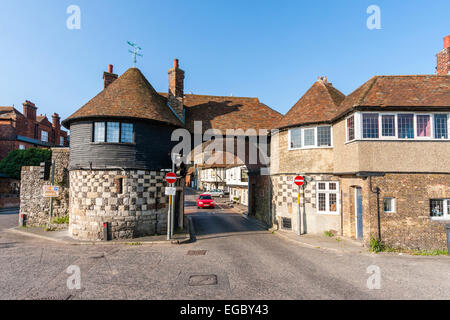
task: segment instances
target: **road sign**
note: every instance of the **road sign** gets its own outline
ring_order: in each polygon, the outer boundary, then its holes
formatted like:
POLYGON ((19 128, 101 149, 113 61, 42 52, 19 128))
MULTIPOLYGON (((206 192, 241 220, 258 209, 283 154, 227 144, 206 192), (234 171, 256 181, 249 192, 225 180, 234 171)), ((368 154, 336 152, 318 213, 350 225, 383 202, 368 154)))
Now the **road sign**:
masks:
POLYGON ((166 187, 165 190, 165 195, 170 196, 175 196, 176 194, 176 188, 174 187, 166 187))
POLYGON ((171 172, 166 175, 165 180, 170 184, 172 184, 176 182, 177 181, 177 177, 175 173, 171 172))
POLYGON ((60 188, 61 187, 55 186, 43 186, 43 196, 46 198, 52 198, 57 197, 59 196, 60 188))
POLYGON ((302 176, 298 176, 294 179, 294 183, 298 186, 302 186, 304 183, 304 178, 302 176))

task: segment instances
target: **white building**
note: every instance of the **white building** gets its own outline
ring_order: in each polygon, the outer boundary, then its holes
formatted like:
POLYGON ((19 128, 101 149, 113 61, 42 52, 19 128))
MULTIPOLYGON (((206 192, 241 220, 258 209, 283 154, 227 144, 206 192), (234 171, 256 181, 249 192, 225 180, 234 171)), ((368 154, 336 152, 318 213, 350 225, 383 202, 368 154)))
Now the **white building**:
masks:
POLYGON ((205 191, 218 190, 225 190, 225 183, 226 185, 225 176, 225 165, 214 165, 214 167, 206 166, 202 167, 200 171, 200 188, 205 191))
POLYGON ((245 165, 239 165, 235 166, 227 167, 226 172, 226 189, 229 193, 230 201, 234 201, 243 205, 248 206, 248 170, 245 165))

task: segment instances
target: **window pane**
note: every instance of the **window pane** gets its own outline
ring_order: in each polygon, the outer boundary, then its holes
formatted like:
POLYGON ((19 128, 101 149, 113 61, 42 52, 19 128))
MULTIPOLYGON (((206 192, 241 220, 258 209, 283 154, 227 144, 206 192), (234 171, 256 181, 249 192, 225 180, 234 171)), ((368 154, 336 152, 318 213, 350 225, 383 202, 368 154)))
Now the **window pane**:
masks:
POLYGON ((122 123, 121 126, 121 142, 124 143, 132 143, 133 141, 133 124, 127 123, 122 123))
POLYGON ((321 211, 327 211, 326 208, 326 194, 324 193, 319 193, 319 197, 318 210, 321 211))
POLYGON ((395 136, 395 116, 393 115, 383 115, 382 118, 382 136, 384 137, 388 137, 395 136))
POLYGON ((41 131, 41 141, 46 142, 48 142, 48 132, 44 131, 41 131))
POLYGON ((331 146, 331 127, 327 126, 328 127, 319 127, 317 128, 318 142, 318 146, 331 146))
POLYGON ((326 190, 326 183, 319 183, 318 185, 318 189, 321 190, 326 190))
POLYGON ((335 193, 330 193, 329 196, 329 200, 330 212, 336 212, 337 210, 337 194, 335 193))
POLYGON ((434 199, 430 200, 430 205, 431 217, 442 217, 444 214, 444 200, 432 200, 434 199))
POLYGON ((94 142, 105 142, 105 123, 103 122, 98 122, 94 123, 94 142))
POLYGON ((431 134, 431 127, 430 116, 428 115, 417 115, 417 136, 420 137, 429 137, 431 134))
POLYGON ((412 114, 399 114, 398 117, 398 137, 401 138, 414 138, 414 115, 412 114))
POLYGON ((119 142, 119 133, 120 123, 118 122, 108 122, 107 125, 107 142, 119 142))
POLYGON ((347 128, 348 140, 354 140, 355 138, 354 118, 354 116, 353 115, 352 117, 348 118, 347 121, 347 128))
POLYGON ((305 146, 315 146, 315 129, 305 129, 304 132, 305 138, 304 136, 305 142, 304 140, 305 146))
POLYGON ((298 129, 294 129, 290 130, 291 138, 291 148, 301 148, 301 130, 299 127, 298 129))
POLYGON ((378 114, 363 114, 363 138, 377 138, 379 137, 378 118, 378 114))
POLYGON ((329 183, 329 190, 336 190, 337 188, 337 184, 335 183, 329 183))
POLYGON ((446 139, 448 138, 447 125, 447 115, 445 114, 436 114, 435 116, 434 114, 435 126, 435 138, 440 139, 440 138, 444 138, 446 139))
POLYGON ((385 198, 384 201, 384 212, 392 212, 394 211, 393 204, 393 199, 391 198, 385 198))

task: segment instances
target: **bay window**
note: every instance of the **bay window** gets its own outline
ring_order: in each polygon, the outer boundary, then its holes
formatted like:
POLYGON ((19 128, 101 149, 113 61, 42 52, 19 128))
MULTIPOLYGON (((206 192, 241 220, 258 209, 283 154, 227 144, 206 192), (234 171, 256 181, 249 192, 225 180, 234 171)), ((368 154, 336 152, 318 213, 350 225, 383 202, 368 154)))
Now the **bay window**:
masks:
POLYGON ((317 128, 317 132, 318 146, 331 146, 331 127, 329 126, 325 126, 323 127, 319 127, 317 128))
POLYGON ((105 123, 103 122, 95 122, 94 125, 94 142, 105 142, 105 123))
POLYGON ((301 138, 302 140, 301 129, 299 128, 295 128, 297 129, 291 129, 290 132, 290 148, 293 149, 300 148, 302 147, 301 138))

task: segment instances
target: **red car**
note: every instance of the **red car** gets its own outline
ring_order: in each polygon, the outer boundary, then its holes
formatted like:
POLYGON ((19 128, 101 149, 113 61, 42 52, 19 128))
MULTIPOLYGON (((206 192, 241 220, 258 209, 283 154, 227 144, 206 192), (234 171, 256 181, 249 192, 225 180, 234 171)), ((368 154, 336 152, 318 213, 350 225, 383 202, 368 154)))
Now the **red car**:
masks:
POLYGON ((211 195, 207 194, 203 194, 199 196, 197 200, 197 207, 200 208, 215 208, 215 203, 211 195))

